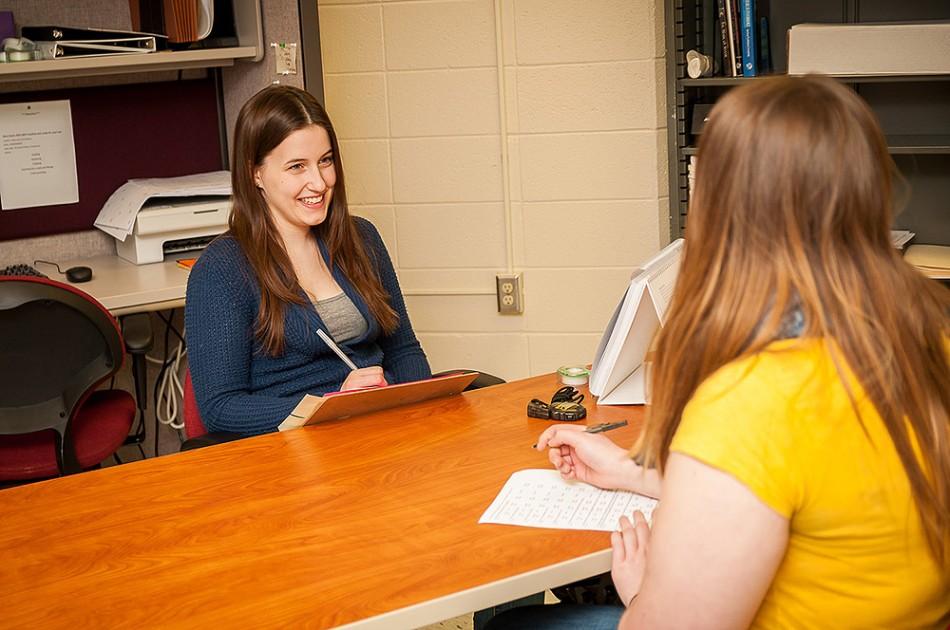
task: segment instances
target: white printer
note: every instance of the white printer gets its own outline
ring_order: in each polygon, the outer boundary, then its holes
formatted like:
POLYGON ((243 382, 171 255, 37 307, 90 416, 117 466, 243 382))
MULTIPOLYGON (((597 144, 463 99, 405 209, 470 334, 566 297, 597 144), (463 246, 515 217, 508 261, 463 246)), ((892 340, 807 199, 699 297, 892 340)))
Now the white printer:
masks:
POLYGON ((227 229, 231 206, 230 196, 225 195, 206 196, 174 197, 156 197, 148 200, 137 213, 132 231, 123 241, 116 240, 117 255, 136 264, 162 262, 167 255, 199 251, 227 229))

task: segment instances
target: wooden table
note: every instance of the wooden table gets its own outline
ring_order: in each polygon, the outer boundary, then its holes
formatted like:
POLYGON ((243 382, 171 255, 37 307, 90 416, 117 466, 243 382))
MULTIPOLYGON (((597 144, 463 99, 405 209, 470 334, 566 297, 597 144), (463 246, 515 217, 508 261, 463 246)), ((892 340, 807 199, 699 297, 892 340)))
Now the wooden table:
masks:
MULTIPOLYGON (((609 534, 476 524, 512 471, 549 466, 546 457, 530 448, 548 421, 526 418, 525 405, 533 397, 548 399, 558 385, 553 376, 543 376, 387 411, 0 491, 0 627, 330 627, 354 623, 367 628, 415 627, 493 605, 610 569, 609 534)), ((610 433, 619 444, 632 444, 642 421, 642 408, 600 407, 587 400, 589 423, 629 419, 632 426, 610 433)))

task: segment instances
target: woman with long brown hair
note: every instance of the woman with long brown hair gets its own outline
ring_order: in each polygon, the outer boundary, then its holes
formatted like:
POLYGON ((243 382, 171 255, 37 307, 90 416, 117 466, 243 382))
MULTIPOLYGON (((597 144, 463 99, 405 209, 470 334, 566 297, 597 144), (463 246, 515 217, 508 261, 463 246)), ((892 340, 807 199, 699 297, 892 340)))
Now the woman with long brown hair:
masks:
POLYGON ((200 415, 209 430, 252 434, 274 431, 305 395, 423 379, 431 376, 428 362, 412 330, 392 263, 379 234, 369 221, 349 215, 338 141, 327 113, 310 93, 288 86, 271 86, 257 93, 241 109, 236 124, 232 165, 233 205, 229 231, 208 246, 191 272, 187 291, 185 319, 190 368, 200 415), (317 334, 318 329, 330 335, 359 369, 351 371, 317 334))
MULTIPOLYGON (((614 584, 627 608, 619 624, 622 628, 855 627, 946 628, 950 618, 950 369, 948 363, 950 300, 947 289, 915 272, 890 245, 893 164, 874 114, 852 90, 828 78, 778 78, 759 80, 730 91, 714 107, 701 142, 682 265, 666 323, 656 340, 651 403, 645 429, 631 457, 607 439, 562 426, 547 429, 538 440, 565 477, 661 496, 651 531, 640 514, 612 535, 614 584)), ((560 615, 560 624, 584 624, 595 617, 615 625, 623 610, 591 612, 576 609, 560 615)), ((508 623, 523 623, 529 611, 509 616, 508 623)))

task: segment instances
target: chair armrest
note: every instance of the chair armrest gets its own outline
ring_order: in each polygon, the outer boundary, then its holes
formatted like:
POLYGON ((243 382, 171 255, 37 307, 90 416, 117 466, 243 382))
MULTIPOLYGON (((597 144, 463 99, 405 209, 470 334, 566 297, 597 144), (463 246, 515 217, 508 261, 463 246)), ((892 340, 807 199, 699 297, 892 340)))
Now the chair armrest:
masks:
POLYGON ((138 314, 128 315, 121 318, 122 333, 127 352, 137 355, 144 354, 151 350, 153 345, 153 337, 150 318, 147 313, 136 313, 138 314))
POLYGON ((505 384, 505 380, 490 374, 475 370, 469 370, 449 370, 433 374, 433 377, 446 376, 459 373, 477 373, 478 375, 474 381, 469 386, 465 388, 465 391, 469 391, 500 384, 505 384))
POLYGON ((182 443, 180 450, 182 452, 189 450, 193 450, 240 439, 246 436, 237 433, 223 432, 213 432, 189 439, 182 443))

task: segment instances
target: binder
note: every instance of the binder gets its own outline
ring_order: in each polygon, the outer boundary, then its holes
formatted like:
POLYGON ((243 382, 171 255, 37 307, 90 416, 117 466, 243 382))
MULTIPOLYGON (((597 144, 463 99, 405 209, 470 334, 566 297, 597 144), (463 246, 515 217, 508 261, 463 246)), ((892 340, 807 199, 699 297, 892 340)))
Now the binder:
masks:
POLYGON ((598 396, 598 405, 645 404, 647 391, 644 362, 655 334, 664 321, 678 274, 684 239, 677 239, 633 273, 630 283, 607 326, 595 355, 591 371, 589 386, 591 394, 598 396))
POLYGON ((114 54, 138 54, 154 52, 165 48, 167 38, 163 35, 130 31, 122 31, 52 26, 23 26, 22 31, 23 37, 33 40, 46 59, 114 54))
POLYGON ((22 36, 35 41, 104 42, 140 41, 144 40, 153 42, 152 49, 161 50, 165 48, 167 37, 161 34, 146 32, 53 26, 23 26, 22 31, 22 36))
POLYGON ((155 42, 153 37, 150 41, 146 39, 138 40, 106 41, 35 41, 37 49, 41 52, 44 59, 72 58, 81 57, 124 54, 139 54, 155 52, 155 42))

